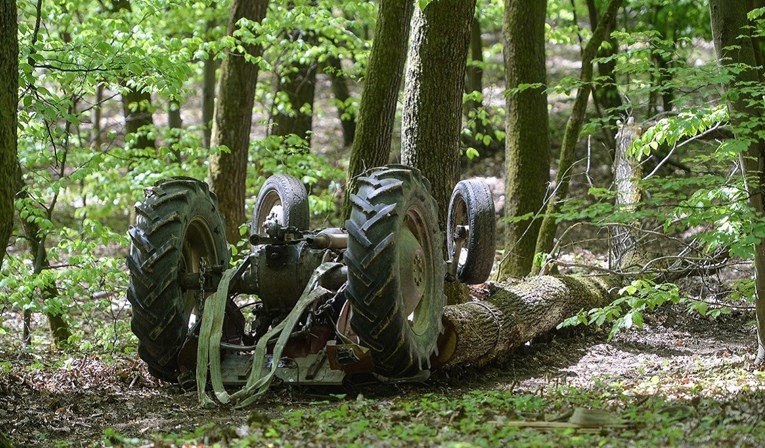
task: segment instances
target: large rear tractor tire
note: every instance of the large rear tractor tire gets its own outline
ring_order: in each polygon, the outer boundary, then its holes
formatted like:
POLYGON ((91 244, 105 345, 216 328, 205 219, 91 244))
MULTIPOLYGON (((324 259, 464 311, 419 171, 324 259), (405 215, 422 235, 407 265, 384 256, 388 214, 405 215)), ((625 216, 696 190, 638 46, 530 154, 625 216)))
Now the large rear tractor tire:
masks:
POLYGON ((127 296, 133 310, 131 327, 139 340, 138 353, 155 377, 175 383, 179 374, 177 357, 190 328, 201 319, 200 307, 205 297, 213 292, 196 289, 184 290, 178 281, 183 274, 203 272, 217 266, 227 269, 229 260, 229 253, 226 241, 224 220, 217 208, 217 199, 205 183, 191 178, 179 177, 165 180, 146 190, 144 202, 136 204, 137 219, 135 225, 130 227, 129 234, 132 242, 127 262, 130 273, 130 281, 127 296))
POLYGON ((451 260, 457 248, 456 239, 461 238, 462 242, 457 259, 457 266, 456 273, 458 281, 468 284, 481 284, 487 280, 493 266, 495 253, 496 223, 495 212, 492 194, 487 184, 477 180, 463 180, 458 183, 453 190, 449 205, 447 223, 447 243, 448 255, 451 260))
POLYGON ((446 301, 444 291, 445 263, 443 257, 443 235, 438 226, 437 206, 430 192, 429 182, 415 168, 393 165, 369 170, 358 179, 358 192, 351 196, 352 208, 350 218, 346 223, 349 239, 345 259, 348 266, 348 282, 347 293, 352 309, 351 327, 359 337, 361 343, 370 348, 375 373, 390 378, 404 378, 414 376, 430 367, 430 359, 436 350, 436 342, 441 329, 441 317, 446 301))

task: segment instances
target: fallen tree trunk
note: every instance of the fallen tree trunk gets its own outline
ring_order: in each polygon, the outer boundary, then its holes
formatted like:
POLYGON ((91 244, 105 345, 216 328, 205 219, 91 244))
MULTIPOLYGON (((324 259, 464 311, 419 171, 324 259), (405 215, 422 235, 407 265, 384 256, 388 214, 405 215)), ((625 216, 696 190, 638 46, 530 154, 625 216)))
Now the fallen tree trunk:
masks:
POLYGON ((439 339, 439 354, 433 361, 434 367, 448 367, 460 364, 484 365, 492 361, 506 357, 514 350, 528 341, 553 329, 566 318, 580 311, 603 306, 611 302, 621 282, 618 276, 540 276, 529 278, 518 284, 489 284, 491 291, 488 299, 446 306, 443 318, 444 332, 439 339))

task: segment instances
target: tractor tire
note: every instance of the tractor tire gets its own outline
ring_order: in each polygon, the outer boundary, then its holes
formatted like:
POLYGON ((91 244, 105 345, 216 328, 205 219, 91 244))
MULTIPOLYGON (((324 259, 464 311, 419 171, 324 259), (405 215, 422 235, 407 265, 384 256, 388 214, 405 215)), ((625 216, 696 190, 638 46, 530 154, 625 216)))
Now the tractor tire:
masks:
POLYGON ((476 180, 463 180, 458 183, 453 190, 449 205, 447 223, 447 248, 449 259, 453 256, 456 246, 454 241, 458 226, 465 226, 467 230, 467 238, 461 249, 458 259, 457 278, 460 282, 468 284, 480 284, 485 282, 489 276, 494 263, 496 230, 495 210, 491 191, 486 183, 476 180))
POLYGON ((294 227, 300 230, 307 230, 309 226, 309 215, 308 194, 302 182, 292 176, 284 174, 275 174, 268 178, 258 194, 253 215, 252 232, 257 235, 265 235, 265 222, 275 221, 283 226, 294 227))
POLYGON ((139 339, 138 354, 148 365, 149 372, 155 377, 175 383, 179 374, 178 354, 186 339, 188 331, 201 316, 198 304, 213 291, 183 290, 178 279, 182 274, 197 272, 217 266, 228 267, 229 252, 226 240, 224 219, 218 210, 217 199, 205 183, 192 178, 176 177, 161 182, 146 190, 144 202, 136 204, 136 224, 130 227, 128 232, 132 242, 127 262, 130 274, 127 297, 132 306, 131 329, 139 339))
POLYGON ((368 170, 358 180, 358 192, 351 196, 351 214, 346 226, 349 236, 345 259, 348 269, 348 284, 346 292, 352 308, 351 326, 363 345, 369 347, 376 374, 390 378, 402 378, 411 377, 430 368, 430 359, 436 350, 436 341, 442 329, 441 317, 446 301, 444 291, 445 263, 443 259, 443 235, 438 226, 437 205, 430 193, 430 183, 415 169, 404 166, 393 165, 368 170))

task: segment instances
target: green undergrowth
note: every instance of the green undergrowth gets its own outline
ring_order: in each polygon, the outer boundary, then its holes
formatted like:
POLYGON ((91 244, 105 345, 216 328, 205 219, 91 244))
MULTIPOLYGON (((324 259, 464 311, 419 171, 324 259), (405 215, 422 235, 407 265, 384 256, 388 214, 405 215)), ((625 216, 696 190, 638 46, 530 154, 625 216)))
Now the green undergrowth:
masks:
POLYGON ((240 426, 213 424, 202 426, 192 433, 176 434, 156 434, 148 440, 131 439, 110 429, 105 431, 103 442, 111 446, 145 446, 147 442, 159 446, 209 446, 232 447, 257 446, 437 446, 460 447, 535 446, 758 446, 765 437, 765 424, 761 423, 764 411, 765 393, 761 390, 744 391, 719 399, 697 395, 684 399, 671 400, 661 395, 630 395, 618 383, 589 389, 580 389, 567 386, 548 387, 536 393, 519 393, 508 390, 475 390, 461 394, 445 393, 408 394, 395 398, 373 399, 363 397, 331 396, 331 400, 315 401, 297 406, 283 406, 266 412, 227 410, 222 412, 249 412, 247 423, 240 426), (563 427, 575 408, 600 411, 608 422, 580 428, 563 427))

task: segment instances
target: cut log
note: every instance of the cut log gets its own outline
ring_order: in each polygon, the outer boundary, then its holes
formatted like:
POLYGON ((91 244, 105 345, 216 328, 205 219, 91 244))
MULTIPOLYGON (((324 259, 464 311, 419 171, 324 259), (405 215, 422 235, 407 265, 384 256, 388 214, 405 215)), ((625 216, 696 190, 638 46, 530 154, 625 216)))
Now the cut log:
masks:
POLYGON ((432 359, 434 368, 468 364, 481 366, 498 359, 506 358, 514 350, 528 341, 553 329, 566 318, 580 311, 603 306, 611 302, 621 282, 617 276, 598 277, 594 276, 539 276, 529 278, 517 284, 488 284, 491 290, 489 297, 481 301, 474 301, 445 307, 443 319, 444 332, 439 339, 439 354, 432 359))

